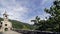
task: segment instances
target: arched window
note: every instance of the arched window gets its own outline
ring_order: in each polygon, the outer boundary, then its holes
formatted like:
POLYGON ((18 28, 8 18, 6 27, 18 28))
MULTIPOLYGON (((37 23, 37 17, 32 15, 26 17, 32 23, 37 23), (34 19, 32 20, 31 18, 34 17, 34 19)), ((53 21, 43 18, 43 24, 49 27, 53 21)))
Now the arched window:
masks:
POLYGON ((0 30, 2 26, 2 22, 0 22, 0 30))
POLYGON ((4 25, 7 26, 7 24, 4 25))
POLYGON ((1 28, 3 26, 0 26, 0 30, 1 28))
POLYGON ((3 29, 6 31, 8 31, 8 28, 3 29))
POLYGON ((3 23, 1 22, 0 22, 1 25, 3 23))

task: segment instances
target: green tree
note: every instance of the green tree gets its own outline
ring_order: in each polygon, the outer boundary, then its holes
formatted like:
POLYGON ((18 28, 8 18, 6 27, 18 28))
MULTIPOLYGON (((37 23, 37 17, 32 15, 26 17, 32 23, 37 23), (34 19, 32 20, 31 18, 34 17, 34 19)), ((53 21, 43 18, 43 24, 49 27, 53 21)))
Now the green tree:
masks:
POLYGON ((46 9, 45 7, 45 12, 50 14, 52 16, 47 20, 50 24, 51 22, 51 24, 53 27, 52 26, 52 31, 59 31, 60 23, 60 1, 57 0, 53 2, 53 6, 50 7, 50 9, 46 9))
POLYGON ((56 0, 55 2, 54 0, 52 7, 51 5, 50 9, 45 8, 44 11, 52 16, 49 16, 48 20, 47 17, 46 18, 47 20, 40 20, 38 16, 34 19, 36 20, 32 20, 30 21, 34 22, 34 26, 36 26, 36 28, 34 29, 44 31, 49 31, 60 32, 59 30, 60 26, 60 1, 56 0))
POLYGON ((39 26, 38 27, 40 19, 37 15, 35 19, 36 20, 31 20, 31 22, 34 22, 34 29, 38 28, 39 26))
POLYGON ((35 22, 33 23, 37 25, 39 23, 40 19, 37 15, 35 19, 36 20, 31 20, 31 22, 35 22))

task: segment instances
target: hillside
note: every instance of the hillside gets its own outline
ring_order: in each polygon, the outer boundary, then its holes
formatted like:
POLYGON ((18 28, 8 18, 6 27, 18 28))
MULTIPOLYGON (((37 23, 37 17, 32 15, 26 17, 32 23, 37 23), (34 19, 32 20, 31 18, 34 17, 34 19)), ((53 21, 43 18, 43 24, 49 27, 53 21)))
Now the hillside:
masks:
MULTIPOLYGON (((30 29, 33 29, 33 25, 32 25, 25 23, 19 21, 13 20, 8 20, 12 23, 12 27, 16 29, 28 29, 26 30, 30 29)), ((0 22, 4 19, 0 18, 0 22)))

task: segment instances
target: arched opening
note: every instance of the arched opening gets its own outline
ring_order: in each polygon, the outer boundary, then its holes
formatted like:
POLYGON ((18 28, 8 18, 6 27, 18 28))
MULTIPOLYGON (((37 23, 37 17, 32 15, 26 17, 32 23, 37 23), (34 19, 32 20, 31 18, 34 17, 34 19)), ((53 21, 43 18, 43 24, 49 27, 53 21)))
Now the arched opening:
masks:
POLYGON ((0 30, 2 26, 0 24, 0 30))
POLYGON ((0 30, 2 26, 2 22, 0 22, 0 30))
POLYGON ((8 28, 5 28, 5 31, 8 31, 8 28))
POLYGON ((4 25, 7 26, 7 24, 4 25))

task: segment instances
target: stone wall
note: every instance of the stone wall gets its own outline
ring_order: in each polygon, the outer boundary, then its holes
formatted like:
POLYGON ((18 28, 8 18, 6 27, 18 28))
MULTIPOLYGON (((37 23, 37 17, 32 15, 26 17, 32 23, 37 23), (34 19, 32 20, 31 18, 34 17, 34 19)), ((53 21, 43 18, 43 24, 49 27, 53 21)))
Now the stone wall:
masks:
POLYGON ((31 30, 14 30, 14 31, 25 34, 60 34, 60 32, 53 32, 43 31, 31 30))

